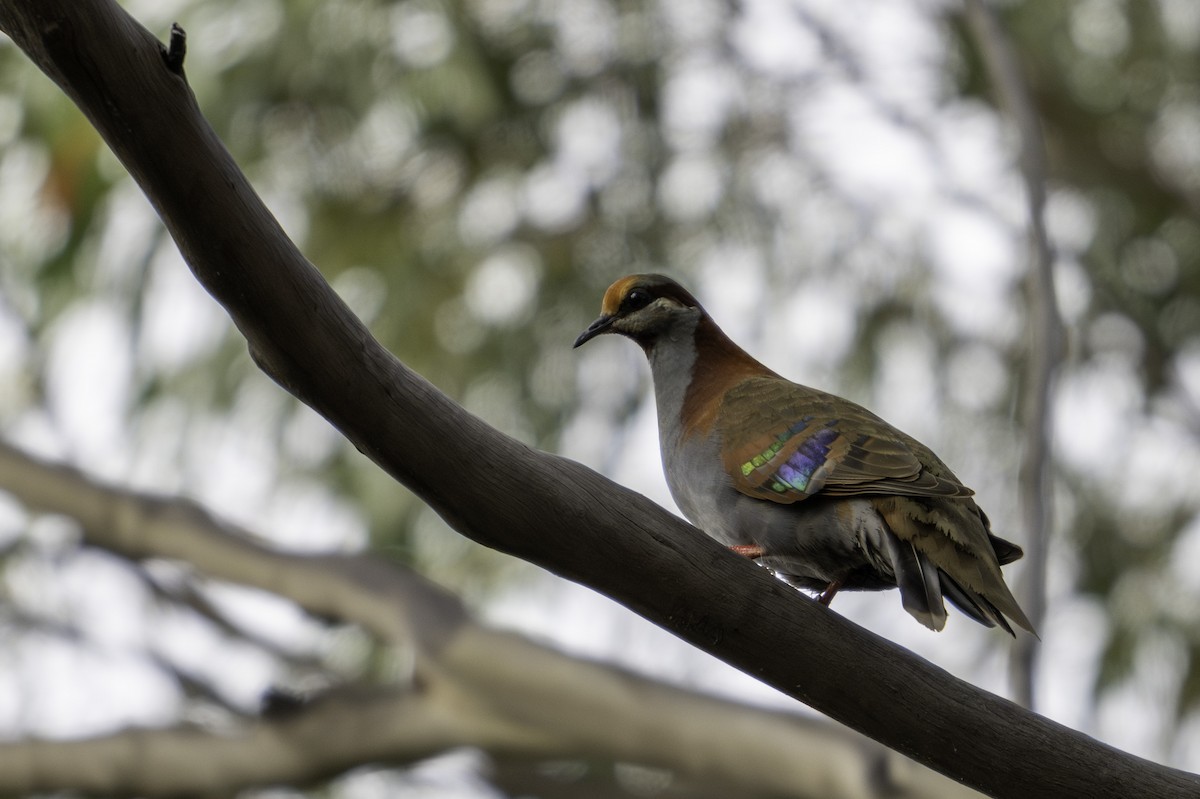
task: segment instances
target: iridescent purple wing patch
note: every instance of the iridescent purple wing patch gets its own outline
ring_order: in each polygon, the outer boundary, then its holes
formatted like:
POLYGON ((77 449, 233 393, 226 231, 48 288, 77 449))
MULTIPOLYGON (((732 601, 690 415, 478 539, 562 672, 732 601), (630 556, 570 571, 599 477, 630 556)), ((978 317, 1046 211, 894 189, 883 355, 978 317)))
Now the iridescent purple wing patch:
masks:
POLYGON ((815 474, 826 466, 831 445, 840 435, 833 425, 834 421, 808 437, 776 472, 770 488, 782 494, 793 490, 807 493, 815 474))
MULTIPOLYGON (((837 421, 829 421, 822 427, 811 433, 788 458, 774 471, 768 484, 770 490, 783 494, 793 491, 807 492, 814 480, 814 476, 826 466, 831 445, 840 435, 834 426, 837 421)), ((805 432, 814 417, 809 416, 800 420, 778 436, 766 449, 741 465, 742 475, 747 476, 772 462, 791 440, 805 432)))

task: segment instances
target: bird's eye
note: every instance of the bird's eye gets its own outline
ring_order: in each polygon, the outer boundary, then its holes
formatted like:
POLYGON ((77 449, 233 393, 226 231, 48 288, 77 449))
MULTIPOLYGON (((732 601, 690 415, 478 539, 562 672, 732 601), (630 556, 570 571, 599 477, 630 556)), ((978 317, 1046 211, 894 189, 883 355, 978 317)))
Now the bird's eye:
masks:
POLYGON ((621 304, 623 313, 629 313, 637 311, 647 306, 653 299, 649 292, 642 289, 634 289, 627 294, 624 300, 621 304))

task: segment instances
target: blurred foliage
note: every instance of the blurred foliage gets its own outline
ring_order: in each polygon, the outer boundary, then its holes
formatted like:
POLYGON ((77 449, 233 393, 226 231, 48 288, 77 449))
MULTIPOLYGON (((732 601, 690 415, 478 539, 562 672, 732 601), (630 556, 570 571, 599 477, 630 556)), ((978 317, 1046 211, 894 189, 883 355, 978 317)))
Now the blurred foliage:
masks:
MULTIPOLYGON (((644 386, 624 362, 569 351, 613 277, 649 268, 683 274, 725 312, 721 323, 789 371, 868 401, 885 413, 907 393, 920 408, 905 426, 946 450, 968 475, 1013 474, 1018 441, 1011 416, 1026 350, 1019 280, 1025 267, 1024 211, 1013 168, 1014 145, 954 4, 827 4, 493 0, 182 1, 129 3, 129 11, 160 36, 176 18, 189 33, 188 76, 207 116, 297 242, 392 351, 474 412, 525 441, 598 463, 618 459, 621 427, 645 399, 644 386)), ((1098 413, 1094 437, 1065 424, 1057 562, 1083 596, 1103 606, 1109 640, 1095 669, 1098 690, 1137 683, 1137 651, 1147 634, 1169 637, 1184 654, 1173 684, 1180 719, 1200 701, 1200 588, 1176 559, 1195 548, 1200 400, 1200 12, 1194 1, 1026 0, 1001 4, 1044 122, 1050 157, 1050 219, 1071 356, 1063 381, 1064 416, 1098 413)), ((447 534, 412 499, 278 392, 265 391, 238 335, 217 317, 196 320, 197 332, 174 350, 157 339, 173 249, 89 126, 11 45, 0 47, 0 298, 7 344, 0 412, 9 432, 43 431, 98 470, 200 495, 212 458, 189 444, 225 424, 266 437, 275 482, 328 493, 360 515, 376 547, 479 595, 505 572, 497 560, 447 534), (128 453, 78 451, 46 408, 63 318, 94 297, 124 317, 131 386, 121 410, 128 453), (152 465, 172 464, 170 479, 152 465)), ((992 512, 1000 527, 1016 525, 1013 511, 992 512)), ((992 492, 1011 505, 1012 488, 992 492)))
POLYGON ((1130 403, 1121 438, 1111 454, 1118 479, 1098 480, 1086 469, 1068 474, 1079 512, 1069 519, 1070 543, 1079 554, 1077 588, 1107 605, 1110 629, 1097 678, 1097 689, 1117 687, 1134 676, 1134 653, 1145 636, 1164 632, 1185 653, 1176 709, 1180 717, 1195 709, 1200 697, 1200 605, 1195 604, 1197 584, 1168 568, 1181 555, 1189 525, 1194 539, 1198 497, 1193 452, 1200 428, 1194 370, 1200 335, 1200 17, 1200 7, 1188 2, 1053 2, 1010 3, 1005 19, 1018 42, 1044 124, 1055 183, 1077 192, 1093 218, 1094 235, 1082 256, 1091 288, 1089 308, 1072 331, 1075 369, 1104 369, 1114 364, 1135 374, 1142 390, 1130 403), (1171 442, 1157 452, 1149 473, 1179 472, 1185 489, 1163 484, 1148 498, 1131 497, 1122 487, 1140 465, 1134 442, 1146 426, 1169 426, 1171 442))

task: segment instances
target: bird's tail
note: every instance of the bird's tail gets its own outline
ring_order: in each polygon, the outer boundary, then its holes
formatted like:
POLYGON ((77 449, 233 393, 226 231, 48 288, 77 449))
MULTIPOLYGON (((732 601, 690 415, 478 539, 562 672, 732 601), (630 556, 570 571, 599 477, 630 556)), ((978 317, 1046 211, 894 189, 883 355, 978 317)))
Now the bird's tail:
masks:
POLYGON ((998 626, 1009 634, 1015 637, 1015 633, 1005 617, 994 605, 981 595, 960 585, 942 572, 941 576, 943 595, 960 610, 976 621, 988 627, 998 626))
POLYGON ((896 579, 905 609, 930 629, 939 630, 944 626, 946 613, 942 597, 948 599, 966 614, 986 626, 998 626, 1013 635, 1010 621, 1036 635, 1032 625, 1005 584, 999 565, 1021 556, 1019 547, 990 535, 982 543, 993 548, 992 552, 970 551, 947 533, 948 525, 936 508, 929 508, 908 498, 891 497, 877 503, 877 508, 896 541, 888 543, 896 579))
POLYGON ((888 531, 884 536, 885 544, 891 559, 896 582, 900 592, 903 608, 922 624, 935 631, 943 630, 947 617, 943 600, 943 576, 925 553, 920 551, 910 542, 902 541, 888 531))

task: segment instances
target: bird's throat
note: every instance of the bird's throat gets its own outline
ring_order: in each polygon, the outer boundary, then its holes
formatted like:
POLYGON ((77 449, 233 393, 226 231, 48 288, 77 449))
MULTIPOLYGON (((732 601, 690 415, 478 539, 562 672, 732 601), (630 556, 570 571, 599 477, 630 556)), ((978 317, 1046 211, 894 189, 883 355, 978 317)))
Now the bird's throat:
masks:
POLYGON ((749 377, 778 376, 733 342, 708 316, 704 314, 687 329, 676 330, 659 338, 647 352, 654 380, 660 426, 673 423, 683 435, 706 434, 710 431, 720 407, 720 399, 731 388, 749 377))

